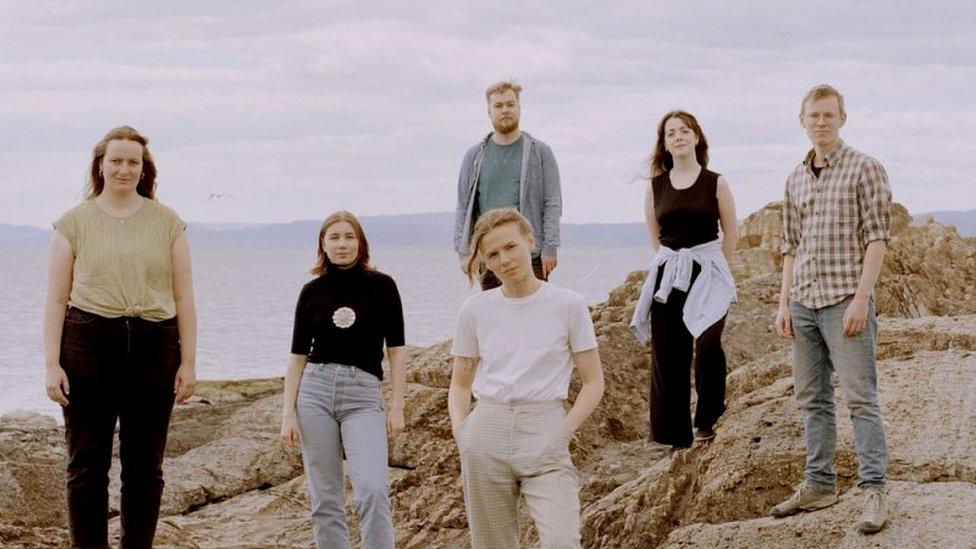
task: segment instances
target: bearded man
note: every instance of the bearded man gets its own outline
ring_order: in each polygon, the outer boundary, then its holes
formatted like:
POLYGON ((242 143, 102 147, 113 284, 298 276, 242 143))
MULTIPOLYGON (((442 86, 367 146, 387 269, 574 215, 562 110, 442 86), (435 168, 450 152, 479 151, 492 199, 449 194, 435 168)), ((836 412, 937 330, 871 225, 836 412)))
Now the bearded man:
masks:
MULTIPOLYGON (((473 227, 482 214, 498 208, 515 207, 532 225, 535 246, 531 252, 533 270, 537 279, 546 280, 556 267, 559 242, 559 222, 562 206, 559 172, 553 152, 549 146, 519 129, 521 86, 513 81, 503 81, 489 86, 486 91, 487 113, 494 130, 467 151, 463 159, 458 178, 458 193, 454 237, 454 246, 463 267, 471 252, 470 243, 473 227)), ((501 286, 500 282, 489 269, 481 279, 481 288, 485 290, 501 286)))

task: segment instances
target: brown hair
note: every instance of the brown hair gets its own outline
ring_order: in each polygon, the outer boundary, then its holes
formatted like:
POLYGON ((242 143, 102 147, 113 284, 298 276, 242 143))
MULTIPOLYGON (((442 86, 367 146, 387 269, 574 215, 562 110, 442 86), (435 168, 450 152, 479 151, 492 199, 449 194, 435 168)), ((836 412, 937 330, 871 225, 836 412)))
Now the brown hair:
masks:
POLYGON ((828 84, 820 84, 810 89, 806 94, 801 102, 800 117, 804 116, 805 112, 805 105, 807 101, 814 101, 830 97, 836 97, 838 101, 840 115, 842 119, 846 119, 846 114, 843 97, 837 89, 828 84))
POLYGON ((101 170, 101 165, 109 142, 116 140, 125 140, 139 143, 142 147, 142 172, 136 187, 136 192, 143 197, 150 199, 155 199, 156 180, 157 171, 156 166, 148 147, 148 139, 133 128, 128 126, 120 126, 109 131, 95 146, 92 152, 92 159, 89 169, 85 198, 89 199, 99 196, 104 189, 105 182, 101 170))
POLYGON ((516 225, 521 235, 527 239, 531 246, 534 242, 533 230, 530 222, 514 208, 510 207, 491 210, 480 217, 474 227, 471 239, 471 252, 464 265, 469 282, 473 282, 474 275, 482 276, 487 269, 484 262, 480 256, 480 247, 482 239, 493 229, 511 223, 516 225))
POLYGON ((682 120, 696 134, 698 141, 695 150, 697 161, 704 169, 708 165, 708 143, 700 126, 695 117, 686 111, 674 110, 664 115, 657 127, 657 141, 651 157, 650 175, 652 178, 673 168, 674 162, 671 153, 666 150, 664 133, 665 125, 669 119, 676 117, 682 120))
POLYGON ((361 225, 356 217, 348 211, 341 210, 333 213, 324 220, 320 229, 317 242, 317 261, 311 270, 311 274, 318 276, 325 275, 332 264, 323 248, 322 243, 328 228, 332 225, 339 222, 348 222, 352 227, 358 241, 358 250, 356 259, 353 266, 361 265, 368 270, 373 270, 370 259, 368 242, 361 225))
POLYGON ((500 81, 489 86, 486 90, 485 95, 486 101, 490 102, 490 96, 496 93, 503 92, 510 90, 514 92, 517 100, 520 100, 520 94, 522 90, 521 85, 512 80, 500 81))

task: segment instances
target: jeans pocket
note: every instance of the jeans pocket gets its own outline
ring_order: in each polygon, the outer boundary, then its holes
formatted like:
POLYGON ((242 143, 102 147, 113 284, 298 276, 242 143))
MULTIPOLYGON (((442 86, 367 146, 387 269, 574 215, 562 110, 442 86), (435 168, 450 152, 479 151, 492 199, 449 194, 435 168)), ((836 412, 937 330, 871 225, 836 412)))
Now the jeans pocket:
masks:
POLYGON ((368 388, 379 388, 381 381, 374 375, 358 368, 353 369, 354 375, 354 379, 357 385, 368 388))

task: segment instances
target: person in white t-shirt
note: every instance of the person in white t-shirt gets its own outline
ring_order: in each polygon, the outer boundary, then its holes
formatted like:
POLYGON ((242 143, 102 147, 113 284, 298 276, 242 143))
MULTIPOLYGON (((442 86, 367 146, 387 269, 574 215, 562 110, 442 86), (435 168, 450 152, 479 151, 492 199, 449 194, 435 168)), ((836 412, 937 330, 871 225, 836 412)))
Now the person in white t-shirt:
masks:
POLYGON ((569 453, 569 440, 598 404, 604 392, 603 374, 590 312, 579 294, 536 279, 530 259, 534 243, 531 225, 513 207, 489 211, 479 219, 472 234, 472 253, 466 265, 469 278, 489 268, 501 282, 503 286, 473 295, 462 304, 452 349, 454 360, 449 396, 449 411, 461 461, 462 482, 473 549, 518 547, 519 537, 517 500, 520 492, 535 523, 542 548, 580 548, 579 481, 569 453), (574 362, 580 373, 582 387, 568 414, 565 406, 574 362), (471 411, 472 395, 478 403, 471 411))

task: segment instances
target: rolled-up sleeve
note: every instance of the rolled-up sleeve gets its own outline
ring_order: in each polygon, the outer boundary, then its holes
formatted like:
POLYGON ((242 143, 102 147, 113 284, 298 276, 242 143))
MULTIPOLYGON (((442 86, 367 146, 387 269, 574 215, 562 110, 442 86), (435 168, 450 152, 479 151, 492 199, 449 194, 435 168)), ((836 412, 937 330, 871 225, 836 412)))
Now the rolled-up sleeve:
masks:
POLYGON ((873 158, 863 164, 857 187, 859 214, 861 222, 861 235, 864 242, 868 243, 878 240, 890 241, 891 193, 886 172, 882 164, 873 158))

